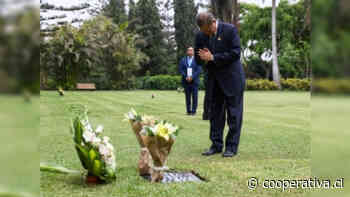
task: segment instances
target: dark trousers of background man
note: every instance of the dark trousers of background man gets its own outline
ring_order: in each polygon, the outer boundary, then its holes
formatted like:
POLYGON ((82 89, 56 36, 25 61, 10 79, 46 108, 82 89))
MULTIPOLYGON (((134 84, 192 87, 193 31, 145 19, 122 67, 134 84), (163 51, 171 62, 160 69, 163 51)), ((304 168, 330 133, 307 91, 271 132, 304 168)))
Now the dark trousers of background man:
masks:
POLYGON ((212 96, 211 91, 212 93, 212 88, 208 82, 208 72, 205 68, 204 71, 204 80, 205 92, 203 104, 203 110, 202 119, 205 120, 209 120, 210 118, 211 104, 212 96))
POLYGON ((197 109, 198 101, 198 87, 194 85, 192 85, 184 88, 186 100, 186 109, 188 114, 195 114, 197 109))

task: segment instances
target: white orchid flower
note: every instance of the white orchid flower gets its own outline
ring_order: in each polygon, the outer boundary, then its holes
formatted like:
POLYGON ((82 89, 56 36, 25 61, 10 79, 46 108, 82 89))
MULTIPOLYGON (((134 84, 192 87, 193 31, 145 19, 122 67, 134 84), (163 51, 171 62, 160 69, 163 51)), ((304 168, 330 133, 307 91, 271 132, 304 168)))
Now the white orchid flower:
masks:
POLYGON ((99 151, 101 155, 106 156, 110 155, 110 151, 107 147, 106 145, 102 144, 100 144, 99 147, 99 151))
POLYGON ((110 138, 108 136, 104 136, 103 139, 104 144, 105 143, 109 143, 110 138))
POLYGON ((88 124, 84 126, 85 130, 89 132, 93 132, 93 130, 92 126, 88 123, 88 124))
POLYGON ((115 150, 114 149, 113 145, 107 142, 106 145, 106 146, 109 150, 111 153, 115 150))
POLYGON ((86 142, 92 142, 95 137, 96 139, 96 136, 93 132, 87 131, 86 130, 83 134, 83 137, 86 142))
POLYGON ((82 118, 81 123, 84 127, 90 123, 88 122, 87 118, 84 119, 83 120, 82 118))
POLYGON ((108 166, 109 166, 113 169, 117 168, 116 167, 116 164, 114 156, 112 157, 108 157, 104 159, 106 160, 104 160, 108 166))
POLYGON ((93 145, 98 146, 101 142, 102 141, 99 137, 95 136, 94 138, 93 136, 92 143, 93 145))
POLYGON ((95 131, 97 133, 102 133, 104 128, 102 125, 98 125, 95 131))

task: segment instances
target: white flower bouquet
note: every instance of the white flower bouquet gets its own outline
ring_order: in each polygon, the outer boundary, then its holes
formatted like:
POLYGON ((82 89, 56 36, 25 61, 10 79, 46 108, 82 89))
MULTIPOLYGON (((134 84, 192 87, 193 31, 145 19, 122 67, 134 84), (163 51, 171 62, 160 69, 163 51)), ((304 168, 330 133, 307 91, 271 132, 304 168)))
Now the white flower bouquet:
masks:
POLYGON ((144 142, 144 137, 140 133, 144 125, 145 126, 154 126, 157 120, 154 117, 145 115, 143 116, 139 115, 134 109, 132 109, 126 114, 125 115, 125 120, 129 121, 130 124, 139 144, 141 148, 141 150, 138 165, 139 174, 142 176, 146 176, 151 174, 152 173, 152 169, 151 167, 152 163, 152 159, 150 154, 144 142))
POLYGON ((72 122, 72 132, 74 136, 75 147, 78 154, 80 160, 83 166, 88 172, 87 178, 87 182, 97 182, 95 183, 104 182, 110 182, 115 180, 116 166, 116 162, 114 153, 114 149, 113 145, 109 141, 109 137, 105 136, 102 136, 103 126, 99 125, 95 130, 89 122, 87 114, 87 110, 85 110, 84 113, 77 115, 72 122))
POLYGON ((178 134, 180 129, 176 126, 166 121, 160 121, 151 126, 143 126, 141 133, 142 136, 144 136, 144 142, 152 157, 153 161, 153 169, 151 175, 151 182, 158 182, 162 180, 164 171, 169 169, 166 165, 167 159, 173 145, 178 134))

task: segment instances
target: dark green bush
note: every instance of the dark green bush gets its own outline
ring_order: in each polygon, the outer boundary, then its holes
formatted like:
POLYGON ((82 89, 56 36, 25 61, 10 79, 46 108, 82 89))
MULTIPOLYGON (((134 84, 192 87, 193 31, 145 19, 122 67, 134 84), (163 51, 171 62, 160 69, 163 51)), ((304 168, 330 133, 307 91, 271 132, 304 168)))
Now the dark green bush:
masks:
MULTIPOLYGON (((181 76, 161 75, 154 76, 148 76, 137 78, 134 83, 136 89, 160 90, 175 90, 179 87, 182 87, 181 80, 181 76)), ((281 79, 282 90, 305 91, 310 90, 310 80, 304 79, 297 79, 291 78, 293 79, 281 79)), ((278 90, 278 86, 272 81, 264 79, 248 79, 246 82, 246 90, 278 90)), ((204 90, 204 85, 203 78, 201 78, 199 88, 200 90, 204 90)))
POLYGON ((273 82, 265 79, 249 79, 247 80, 246 81, 246 90, 278 90, 278 86, 273 82))
POLYGON ((324 78, 322 79, 317 79, 313 81, 313 92, 318 93, 337 94, 350 94, 350 79, 334 79, 324 78))
POLYGON ((181 77, 179 76, 162 75, 159 75, 155 76, 145 77, 144 80, 143 89, 148 89, 167 90, 176 90, 177 88, 181 86, 181 77))
MULTIPOLYGON (((135 83, 136 87, 134 88, 138 89, 165 90, 175 90, 179 87, 182 87, 181 78, 181 76, 163 75, 157 75, 155 76, 150 76, 140 77, 136 79, 135 83)), ((200 81, 199 89, 204 89, 204 85, 203 80, 202 78, 200 81)))
POLYGON ((310 90, 310 80, 306 79, 303 79, 292 78, 288 79, 281 79, 281 85, 283 90, 287 90, 308 91, 310 90))

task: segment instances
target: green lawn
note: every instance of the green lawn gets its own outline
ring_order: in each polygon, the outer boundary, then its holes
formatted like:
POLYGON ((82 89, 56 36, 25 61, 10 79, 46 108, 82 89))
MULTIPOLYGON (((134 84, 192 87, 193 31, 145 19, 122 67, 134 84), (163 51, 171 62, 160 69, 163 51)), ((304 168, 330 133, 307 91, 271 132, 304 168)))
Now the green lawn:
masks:
POLYGON ((346 197, 350 196, 350 189, 349 185, 350 175, 349 167, 350 163, 350 146, 349 142, 350 136, 349 127, 350 107, 349 96, 336 96, 318 95, 312 97, 312 163, 312 175, 324 179, 336 180, 340 178, 344 178, 344 189, 332 190, 329 192, 315 192, 313 196, 322 197, 326 197, 330 196, 335 197, 346 197))
POLYGON ((22 96, 0 95, 0 177, 0 197, 8 197, 10 196, 3 194, 8 192, 13 193, 22 193, 31 194, 34 196, 39 196, 40 192, 40 177, 38 172, 39 168, 38 165, 40 157, 38 150, 39 121, 40 116, 39 109, 39 97, 34 97, 31 102, 25 102, 22 96))
POLYGON ((146 196, 158 197, 173 196, 235 196, 239 197, 250 196, 307 196, 307 190, 293 189, 283 192, 279 189, 271 190, 264 189, 260 185, 255 191, 250 191, 247 187, 247 180, 251 177, 256 177, 261 180, 270 179, 302 179, 310 177, 311 173, 310 160, 310 94, 306 92, 270 92, 248 91, 245 95, 245 113, 239 153, 235 158, 223 158, 219 155, 208 157, 201 156, 201 152, 210 147, 209 134, 209 122, 201 120, 203 92, 199 95, 199 108, 197 116, 191 117, 185 115, 184 95, 175 91, 114 91, 72 92, 68 91, 64 97, 60 97, 56 92, 42 91, 40 97, 40 160, 83 171, 73 146, 72 137, 69 131, 70 118, 69 105, 78 103, 87 105, 89 109, 89 117, 93 125, 103 124, 105 128, 105 135, 110 136, 112 142, 116 149, 116 154, 118 169, 116 182, 112 184, 90 187, 84 184, 84 177, 74 175, 59 175, 43 172, 40 179, 41 195, 49 197, 60 196, 64 197, 73 196, 133 196, 137 197, 146 196), (157 184, 151 184, 139 177, 136 169, 139 153, 139 147, 128 123, 123 121, 123 115, 132 107, 142 113, 154 115, 163 119, 170 120, 184 128, 181 132, 175 143, 168 162, 169 167, 181 170, 191 169, 197 171, 210 181, 205 183, 157 184), (152 92, 156 98, 151 99, 152 92))

